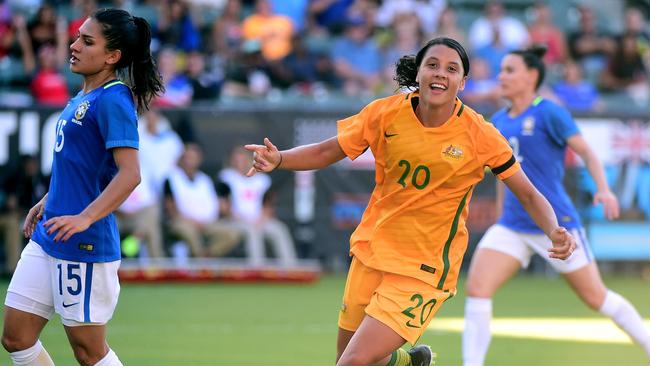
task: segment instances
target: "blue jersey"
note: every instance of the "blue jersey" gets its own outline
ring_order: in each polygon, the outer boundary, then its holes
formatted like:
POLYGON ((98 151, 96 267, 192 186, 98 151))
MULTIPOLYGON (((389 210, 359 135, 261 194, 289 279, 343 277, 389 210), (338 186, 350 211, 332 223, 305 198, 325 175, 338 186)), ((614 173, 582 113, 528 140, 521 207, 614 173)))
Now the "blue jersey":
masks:
MULTIPOLYGON (((569 229, 581 227, 578 214, 563 186, 564 168, 564 162, 568 137, 581 133, 568 111, 552 102, 538 97, 524 112, 514 118, 510 117, 505 109, 499 111, 492 117, 492 121, 496 127, 510 143, 515 155, 523 170, 533 184, 550 203, 554 210, 560 225, 569 229)), ((503 213, 498 223, 516 231, 530 233, 539 233, 543 232, 532 219, 512 192, 506 186, 503 209, 503 213)))
POLYGON ((112 81, 86 94, 80 93, 71 100, 61 114, 57 124, 51 180, 43 219, 38 223, 32 239, 43 247, 44 251, 53 257, 71 261, 88 262, 106 262, 120 259, 119 233, 114 215, 110 214, 94 223, 85 231, 73 235, 65 242, 53 240, 56 232, 49 236, 43 224, 46 220, 58 216, 79 214, 93 201, 99 196, 118 171, 111 149, 121 147, 138 148, 137 116, 130 88, 118 81, 112 81))

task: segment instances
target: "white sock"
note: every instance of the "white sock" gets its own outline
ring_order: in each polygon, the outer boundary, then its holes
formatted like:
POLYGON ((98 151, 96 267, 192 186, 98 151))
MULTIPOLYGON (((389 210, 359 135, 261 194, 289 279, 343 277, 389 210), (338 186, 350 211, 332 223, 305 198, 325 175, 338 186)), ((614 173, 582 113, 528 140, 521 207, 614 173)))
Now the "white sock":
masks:
POLYGON ((20 351, 10 353, 10 357, 14 366, 55 366, 52 360, 40 341, 41 340, 37 340, 37 342, 31 347, 27 349, 20 351))
POLYGON ((123 366, 123 365, 113 350, 109 348, 107 355, 94 365, 97 366, 123 366))
POLYGON ((492 300, 488 298, 467 297, 465 305, 465 326, 462 338, 462 344, 463 366, 483 366, 491 339, 490 325, 492 316, 492 300))
POLYGON ((643 347, 650 360, 650 335, 640 315, 630 302, 620 295, 608 289, 603 305, 599 311, 604 315, 610 317, 615 323, 619 327, 623 330, 639 345, 643 347))

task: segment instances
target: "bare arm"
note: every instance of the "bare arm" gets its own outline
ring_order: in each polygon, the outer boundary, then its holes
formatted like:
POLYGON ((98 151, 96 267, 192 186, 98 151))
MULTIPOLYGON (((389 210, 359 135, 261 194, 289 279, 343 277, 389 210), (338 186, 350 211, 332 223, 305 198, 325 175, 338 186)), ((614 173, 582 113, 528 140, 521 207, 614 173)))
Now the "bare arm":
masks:
POLYGON ((254 175, 256 171, 263 172, 269 172, 277 168, 289 170, 310 170, 324 168, 346 157, 338 142, 337 137, 333 137, 318 143, 300 146, 288 150, 280 151, 271 142, 268 138, 264 138, 264 145, 246 145, 245 148, 250 151, 254 152, 254 157, 253 166, 246 175, 250 176, 254 175))
POLYGON ((575 248, 575 240, 566 230, 558 225, 557 219, 552 207, 546 199, 532 184, 527 177, 524 172, 521 170, 503 181, 515 195, 526 210, 536 223, 552 241, 553 247, 549 250, 551 258, 567 259, 575 248))
POLYGON ((81 213, 77 215, 61 216, 50 219, 44 224, 50 234, 55 231, 59 231, 54 238, 55 242, 60 239, 64 241, 68 240, 73 234, 86 230, 89 226, 117 209, 133 190, 140 182, 140 171, 137 150, 130 148, 115 148, 113 151, 113 156, 118 168, 118 172, 108 185, 95 200, 88 205, 81 213))
POLYGON ((496 218, 501 217, 501 216, 503 212, 503 207, 505 192, 505 188, 503 182, 502 182, 498 179, 497 178, 496 187, 496 218))
POLYGON ((599 159, 581 135, 578 134, 571 137, 567 140, 568 145, 582 158, 590 174, 596 182, 597 187, 597 191, 594 196, 593 203, 595 205, 603 203, 606 217, 611 220, 619 217, 619 206, 617 198, 611 191, 608 185, 603 167, 599 159))

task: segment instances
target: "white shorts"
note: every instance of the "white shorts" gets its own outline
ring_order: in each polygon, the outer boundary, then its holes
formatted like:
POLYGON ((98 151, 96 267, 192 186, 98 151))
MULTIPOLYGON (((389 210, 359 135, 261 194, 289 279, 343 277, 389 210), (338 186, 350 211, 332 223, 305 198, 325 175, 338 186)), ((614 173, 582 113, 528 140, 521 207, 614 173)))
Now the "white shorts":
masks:
POLYGON ((537 253, 543 258, 557 271, 561 273, 567 273, 572 272, 585 266, 594 260, 593 254, 590 249, 583 228, 570 230, 571 235, 576 239, 576 248, 572 254, 568 259, 562 260, 548 257, 548 250, 552 245, 550 240, 545 234, 530 234, 517 232, 498 224, 492 226, 484 235, 478 244, 477 248, 487 248, 507 254, 515 258, 521 262, 523 268, 527 267, 533 254, 537 253))
POLYGON ((30 240, 28 244, 24 249, 8 288, 5 302, 6 306, 37 315, 49 320, 55 311, 61 316, 62 322, 65 326, 98 325, 106 324, 113 314, 117 304, 120 288, 117 272, 121 261, 98 263, 75 262, 54 258, 44 252, 40 245, 30 240))

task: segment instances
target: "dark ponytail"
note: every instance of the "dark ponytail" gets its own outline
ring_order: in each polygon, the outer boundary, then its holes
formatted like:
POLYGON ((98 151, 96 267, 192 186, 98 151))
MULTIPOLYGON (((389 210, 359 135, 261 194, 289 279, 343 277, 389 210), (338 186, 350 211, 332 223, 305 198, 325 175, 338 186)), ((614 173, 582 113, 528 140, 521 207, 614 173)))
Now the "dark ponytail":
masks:
POLYGON ((413 89, 418 89, 419 85, 416 79, 419 67, 429 48, 435 45, 444 45, 454 50, 458 53, 462 63, 464 77, 469 74, 470 67, 469 58, 463 46, 456 40, 446 37, 439 37, 430 40, 418 51, 417 55, 409 55, 401 57, 399 61, 396 64, 396 74, 395 79, 398 83, 399 87, 413 89))
POLYGON ((101 25, 102 33, 106 40, 106 48, 110 51, 121 50, 121 57, 115 66, 118 75, 125 83, 129 85, 137 101, 138 112, 142 112, 149 107, 151 100, 156 96, 164 92, 164 86, 159 73, 150 52, 151 34, 151 29, 147 21, 143 18, 131 16, 128 12, 118 9, 98 9, 91 17, 101 25))
POLYGON ((545 45, 536 44, 526 49, 512 51, 509 53, 520 56, 528 69, 534 69, 538 71, 538 75, 537 80, 535 86, 535 90, 539 89, 544 80, 545 76, 545 65, 543 61, 543 58, 546 53, 547 49, 545 45))

